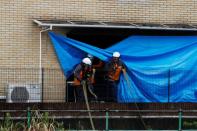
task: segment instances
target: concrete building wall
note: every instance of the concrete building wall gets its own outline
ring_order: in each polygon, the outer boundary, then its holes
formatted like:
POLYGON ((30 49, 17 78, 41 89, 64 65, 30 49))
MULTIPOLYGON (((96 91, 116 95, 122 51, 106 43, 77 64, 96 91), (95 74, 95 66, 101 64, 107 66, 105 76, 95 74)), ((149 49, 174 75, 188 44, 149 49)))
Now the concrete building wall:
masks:
MULTIPOLYGON (((0 63, 0 68, 39 68, 39 33, 40 29, 37 25, 33 23, 32 19, 61 19, 83 21, 98 21, 123 22, 146 23, 176 24, 177 23, 193 24, 197 24, 197 0, 0 0, 0 63)), ((43 33, 42 46, 42 63, 44 68, 53 68, 58 69, 60 68, 53 48, 47 35, 47 33, 43 33)), ((4 81, 5 77, 1 76, 2 78, 0 84, 0 92, 3 92, 4 87, 6 82, 4 81)), ((63 77, 62 71, 56 74, 59 77, 63 77)), ((61 91, 64 90, 63 86, 62 88, 57 88, 61 91)), ((60 84, 65 85, 63 80, 60 84)))

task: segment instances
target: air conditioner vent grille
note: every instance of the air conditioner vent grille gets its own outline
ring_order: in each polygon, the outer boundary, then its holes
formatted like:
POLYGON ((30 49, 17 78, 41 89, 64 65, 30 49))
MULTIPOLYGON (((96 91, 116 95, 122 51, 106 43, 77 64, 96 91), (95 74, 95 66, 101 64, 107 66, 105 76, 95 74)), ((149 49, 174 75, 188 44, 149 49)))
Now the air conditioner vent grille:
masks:
POLYGON ((26 88, 27 87, 15 87, 11 93, 11 100, 14 102, 27 102, 29 99, 29 93, 26 88))

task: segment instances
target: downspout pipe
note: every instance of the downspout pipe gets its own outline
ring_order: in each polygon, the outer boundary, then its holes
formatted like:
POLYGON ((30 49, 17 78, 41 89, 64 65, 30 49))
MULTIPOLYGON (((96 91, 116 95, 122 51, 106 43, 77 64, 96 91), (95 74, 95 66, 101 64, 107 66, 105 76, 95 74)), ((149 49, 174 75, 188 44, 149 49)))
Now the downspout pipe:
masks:
MULTIPOLYGON (((39 56, 39 81, 40 87, 42 84, 42 33, 47 31, 52 30, 52 26, 50 26, 46 28, 41 30, 40 33, 40 45, 39 49, 40 47, 39 56)), ((41 87, 41 88, 42 88, 43 87, 41 87)))

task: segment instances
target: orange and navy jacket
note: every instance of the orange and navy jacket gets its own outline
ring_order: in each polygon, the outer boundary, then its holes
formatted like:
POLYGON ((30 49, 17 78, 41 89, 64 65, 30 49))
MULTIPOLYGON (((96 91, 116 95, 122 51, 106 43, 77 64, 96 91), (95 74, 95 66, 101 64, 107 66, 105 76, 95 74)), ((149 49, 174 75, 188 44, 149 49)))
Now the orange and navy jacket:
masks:
POLYGON ((93 72, 93 68, 90 66, 86 71, 84 68, 82 63, 78 65, 77 66, 74 71, 74 85, 77 86, 81 85, 81 82, 82 80, 89 81, 91 84, 94 83, 94 79, 93 74, 94 76, 93 72))
POLYGON ((125 67, 122 61, 120 59, 118 62, 114 62, 112 59, 109 63, 108 62, 105 68, 105 69, 107 72, 107 76, 108 80, 117 81, 118 81, 121 73, 122 69, 125 69, 125 67))

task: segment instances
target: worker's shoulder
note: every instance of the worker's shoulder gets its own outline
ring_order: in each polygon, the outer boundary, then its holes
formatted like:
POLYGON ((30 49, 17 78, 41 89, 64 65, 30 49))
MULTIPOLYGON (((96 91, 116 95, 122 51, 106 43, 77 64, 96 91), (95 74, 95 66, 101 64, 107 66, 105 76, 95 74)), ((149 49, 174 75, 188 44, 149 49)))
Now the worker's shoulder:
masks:
POLYGON ((124 65, 124 63, 120 58, 118 62, 119 64, 120 65, 124 65))
POLYGON ((76 64, 75 70, 78 70, 82 68, 82 66, 83 65, 79 64, 77 66, 76 64))

